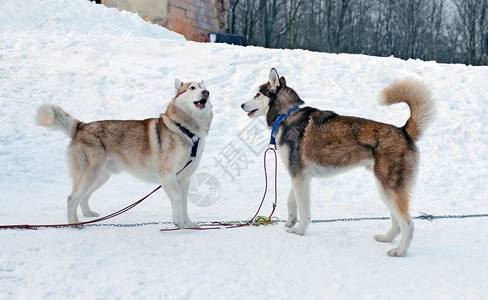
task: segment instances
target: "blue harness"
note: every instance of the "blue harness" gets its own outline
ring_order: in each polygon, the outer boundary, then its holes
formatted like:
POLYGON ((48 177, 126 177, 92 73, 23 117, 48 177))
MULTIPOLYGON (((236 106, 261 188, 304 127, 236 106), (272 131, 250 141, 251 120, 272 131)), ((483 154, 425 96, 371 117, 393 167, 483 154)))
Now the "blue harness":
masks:
POLYGON ((273 145, 276 147, 276 143, 275 139, 274 134, 280 122, 287 117, 292 113, 300 108, 301 107, 297 106, 292 108, 285 114, 280 114, 276 120, 275 121, 272 127, 270 142, 270 143, 268 144, 273 145))

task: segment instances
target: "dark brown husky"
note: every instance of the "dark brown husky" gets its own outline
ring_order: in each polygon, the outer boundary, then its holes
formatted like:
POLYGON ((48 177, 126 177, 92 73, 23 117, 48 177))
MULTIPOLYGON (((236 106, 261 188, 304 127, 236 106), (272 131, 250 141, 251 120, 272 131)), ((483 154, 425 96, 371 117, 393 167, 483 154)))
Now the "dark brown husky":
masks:
POLYGON ((392 226, 386 234, 375 235, 376 241, 389 242, 401 233, 401 239, 398 247, 387 252, 391 256, 405 256, 413 235, 414 225, 409 213, 409 195, 416 176, 419 157, 419 152, 415 144, 434 116, 434 103, 430 92, 424 84, 412 79, 397 81, 384 89, 380 95, 381 103, 387 105, 403 102, 407 103, 411 111, 411 116, 403 127, 399 128, 395 126, 355 117, 341 116, 331 111, 324 111, 310 107, 298 107, 304 103, 293 89, 287 86, 285 78, 278 76, 276 69, 271 69, 268 82, 260 86, 254 98, 241 106, 251 118, 264 116, 268 125, 272 130, 272 144, 276 138, 278 152, 291 177, 292 187, 288 199, 288 219, 286 223, 289 232, 301 235, 305 233, 310 221, 310 209, 309 184, 312 177, 329 176, 356 166, 364 166, 374 173, 380 195, 391 214, 392 226), (294 227, 297 220, 297 207, 300 218, 298 225, 294 227))

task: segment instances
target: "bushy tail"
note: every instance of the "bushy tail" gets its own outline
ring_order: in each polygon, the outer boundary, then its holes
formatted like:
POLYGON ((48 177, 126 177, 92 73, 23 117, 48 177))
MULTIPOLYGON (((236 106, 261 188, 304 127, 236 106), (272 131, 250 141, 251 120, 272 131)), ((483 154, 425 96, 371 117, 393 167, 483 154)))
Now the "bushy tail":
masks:
POLYGON ((51 104, 44 104, 39 107, 37 112, 35 116, 35 120, 36 124, 54 129, 63 130, 69 137, 73 137, 77 127, 81 122, 78 120, 72 117, 58 106, 51 104))
POLYGON ((395 103, 406 102, 410 108, 411 115, 405 125, 406 133, 415 141, 417 141, 433 120, 435 113, 435 103, 429 90, 425 84, 419 81, 412 79, 402 79, 394 82, 382 90, 379 95, 379 102, 383 105, 390 105, 395 103))

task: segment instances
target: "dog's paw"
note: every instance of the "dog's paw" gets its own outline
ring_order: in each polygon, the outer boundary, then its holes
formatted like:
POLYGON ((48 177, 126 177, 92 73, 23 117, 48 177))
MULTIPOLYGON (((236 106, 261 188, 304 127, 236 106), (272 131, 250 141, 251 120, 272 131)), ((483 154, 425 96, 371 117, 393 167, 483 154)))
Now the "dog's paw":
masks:
POLYGON ((189 221, 191 222, 186 222, 186 227, 189 228, 201 228, 201 227, 198 223, 194 222, 189 221))
POLYGON ((376 234, 375 236, 374 234, 374 239, 379 242, 391 242, 392 240, 393 239, 389 239, 386 235, 380 234, 376 234))
POLYGON ((85 212, 82 214, 86 217, 99 217, 99 214, 97 212, 93 211, 87 211, 89 212, 85 212))
POLYGON ((173 224, 180 229, 185 229, 186 227, 184 222, 182 221, 177 221, 173 220, 173 224))
POLYGON ((289 233, 293 233, 299 235, 303 235, 305 233, 305 229, 301 228, 299 227, 301 226, 296 226, 298 227, 294 227, 287 229, 288 234, 289 233))
POLYGON ((402 250, 398 248, 395 248, 388 251, 387 254, 392 257, 404 257, 406 254, 406 250, 402 250))
POLYGON ((295 225, 297 220, 295 219, 289 218, 285 224, 285 227, 291 228, 292 227, 295 225))

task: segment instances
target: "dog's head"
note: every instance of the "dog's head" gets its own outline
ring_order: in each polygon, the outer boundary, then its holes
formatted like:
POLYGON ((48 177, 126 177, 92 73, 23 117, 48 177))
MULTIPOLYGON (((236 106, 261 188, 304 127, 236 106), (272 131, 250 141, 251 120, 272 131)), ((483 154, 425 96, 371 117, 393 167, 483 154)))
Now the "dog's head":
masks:
POLYGON ((212 108, 209 100, 209 92, 206 88, 203 81, 199 83, 193 82, 184 83, 177 79, 176 78, 175 85, 176 95, 174 99, 175 105, 184 110, 185 111, 199 111, 210 110, 210 112, 212 108))
POLYGON ((275 69, 273 67, 270 72, 268 82, 260 86, 254 98, 242 104, 241 107, 247 113, 250 118, 254 118, 262 116, 266 117, 268 125, 273 123, 279 114, 287 113, 289 109, 304 103, 299 97, 295 91, 286 85, 286 81, 284 77, 280 77, 275 69))
POLYGON ((212 106, 209 100, 209 92, 206 88, 204 82, 192 82, 184 83, 177 79, 175 81, 176 95, 170 103, 166 113, 172 120, 180 123, 201 136, 205 136, 208 131, 213 116, 212 111, 212 106))

